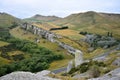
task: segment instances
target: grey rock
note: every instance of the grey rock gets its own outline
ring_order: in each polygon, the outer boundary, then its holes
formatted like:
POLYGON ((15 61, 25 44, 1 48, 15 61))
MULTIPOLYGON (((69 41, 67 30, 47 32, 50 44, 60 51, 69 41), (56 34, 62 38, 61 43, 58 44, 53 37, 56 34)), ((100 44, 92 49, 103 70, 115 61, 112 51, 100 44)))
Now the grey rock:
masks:
POLYGON ((77 67, 83 63, 83 54, 80 50, 76 50, 75 55, 75 67, 77 67))
POLYGON ((69 73, 74 66, 72 65, 74 65, 73 62, 74 61, 70 61, 68 64, 67 69, 67 73, 69 73))
POLYGON ((55 42, 59 43, 58 44, 58 45, 67 50, 69 53, 74 54, 76 53, 76 49, 69 45, 59 41, 55 38, 59 38, 58 39, 63 37, 52 32, 46 30, 33 25, 26 23, 27 24, 23 24, 22 27, 23 28, 28 31, 33 32, 33 34, 41 36, 44 38, 46 38, 48 41, 56 43, 55 42))
POLYGON ((120 68, 116 68, 118 69, 113 70, 110 72, 101 77, 97 78, 92 78, 87 80, 120 80, 120 68))
POLYGON ((45 76, 51 72, 49 71, 45 71, 47 70, 40 72, 39 72, 35 74, 36 73, 26 72, 21 71, 17 72, 13 72, 4 76, 0 77, 0 80, 61 80, 59 79, 51 78, 47 76, 45 76))
POLYGON ((120 66, 120 57, 118 57, 115 61, 114 60, 112 64, 118 66, 120 66))

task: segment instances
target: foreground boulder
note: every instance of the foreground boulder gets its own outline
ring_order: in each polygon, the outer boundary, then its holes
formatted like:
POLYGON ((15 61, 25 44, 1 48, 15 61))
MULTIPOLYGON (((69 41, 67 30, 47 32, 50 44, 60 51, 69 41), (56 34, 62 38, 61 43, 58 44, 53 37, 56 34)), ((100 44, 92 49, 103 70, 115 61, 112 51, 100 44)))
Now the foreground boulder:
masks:
POLYGON ((16 72, 13 72, 4 76, 0 77, 0 80, 58 80, 60 79, 56 79, 48 77, 47 74, 48 74, 51 72, 49 71, 44 70, 44 71, 36 73, 35 75, 35 73, 27 72, 20 71, 16 72))
POLYGON ((90 80, 120 80, 120 68, 116 68, 118 69, 113 70, 110 72, 101 77, 97 78, 87 79, 90 80))

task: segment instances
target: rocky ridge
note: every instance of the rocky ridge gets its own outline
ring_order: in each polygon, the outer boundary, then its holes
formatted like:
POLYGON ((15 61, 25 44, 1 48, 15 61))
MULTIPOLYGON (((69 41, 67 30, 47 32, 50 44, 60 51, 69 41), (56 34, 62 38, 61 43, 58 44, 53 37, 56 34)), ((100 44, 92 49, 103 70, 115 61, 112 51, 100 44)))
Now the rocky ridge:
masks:
POLYGON ((13 72, 4 76, 0 77, 0 80, 61 80, 59 79, 51 78, 46 75, 50 73, 50 71, 45 70, 43 71, 37 73, 25 72, 21 71, 15 72, 13 72))

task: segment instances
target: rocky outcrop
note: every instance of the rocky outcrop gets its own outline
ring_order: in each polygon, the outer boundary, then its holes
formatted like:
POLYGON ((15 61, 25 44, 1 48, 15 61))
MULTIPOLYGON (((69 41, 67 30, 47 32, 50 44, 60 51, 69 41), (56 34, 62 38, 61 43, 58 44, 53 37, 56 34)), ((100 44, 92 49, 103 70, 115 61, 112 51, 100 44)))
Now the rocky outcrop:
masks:
POLYGON ((69 62, 67 68, 67 73, 69 73, 73 68, 77 68, 79 66, 83 63, 84 63, 83 58, 83 54, 80 50, 76 50, 75 53, 75 59, 69 62))
POLYGON ((75 67, 77 67, 83 63, 83 54, 80 50, 76 50, 75 57, 75 67))
POLYGON ((114 37, 110 36, 103 36, 91 34, 87 34, 85 38, 82 40, 90 44, 91 47, 96 47, 96 46, 104 48, 108 48, 113 46, 116 45, 117 45, 117 41, 114 37))
POLYGON ((118 57, 115 61, 114 60, 112 64, 118 66, 120 66, 120 57, 118 57))
POLYGON ((45 38, 51 42, 56 43, 61 47, 67 50, 69 53, 74 54, 75 54, 77 49, 76 49, 69 45, 63 42, 58 41, 57 39, 59 39, 63 37, 52 32, 46 30, 33 25, 26 23, 25 22, 22 26, 21 24, 22 28, 23 28, 27 31, 29 31, 36 35, 41 36, 44 38, 45 38))
POLYGON ((35 75, 35 73, 27 72, 20 71, 18 72, 13 72, 4 76, 0 77, 0 80, 61 80, 59 79, 51 78, 47 76, 45 76, 51 72, 49 71, 44 70, 44 71, 36 73, 35 75))
POLYGON ((71 65, 76 65, 74 66, 76 67, 83 63, 83 53, 79 50, 74 48, 68 44, 67 44, 63 42, 61 42, 58 40, 56 40, 63 37, 54 33, 43 29, 33 25, 29 26, 31 25, 26 23, 25 24, 24 23, 22 27, 24 28, 24 29, 33 33, 36 35, 43 36, 41 37, 45 38, 51 42, 56 43, 61 47, 64 49, 65 49, 70 53, 74 55, 75 55, 75 57, 74 64, 72 63, 74 62, 70 62, 68 65, 67 72, 68 72, 74 67, 71 65))
POLYGON ((67 69, 67 73, 69 73, 70 72, 72 68, 74 68, 73 64, 74 66, 73 61, 70 61, 68 64, 67 69))
POLYGON ((87 79, 90 80, 120 80, 120 68, 118 68, 108 73, 101 77, 97 78, 87 79))

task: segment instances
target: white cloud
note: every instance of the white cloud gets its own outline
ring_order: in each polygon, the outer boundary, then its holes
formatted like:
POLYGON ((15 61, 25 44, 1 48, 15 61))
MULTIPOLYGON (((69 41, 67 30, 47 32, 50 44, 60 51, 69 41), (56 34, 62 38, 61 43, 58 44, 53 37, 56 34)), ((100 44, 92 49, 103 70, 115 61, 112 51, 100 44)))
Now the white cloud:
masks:
POLYGON ((35 14, 51 15, 64 16, 65 16, 67 15, 75 12, 88 11, 90 10, 97 11, 103 12, 101 11, 110 12, 119 12, 119 10, 120 4, 119 6, 120 1, 118 0, 1 0, 0 3, 0 11, 2 11, 10 13, 18 17, 26 17, 31 16, 35 14))

